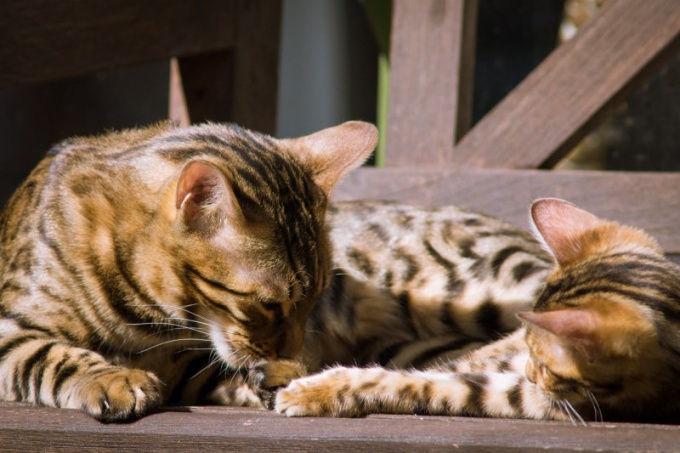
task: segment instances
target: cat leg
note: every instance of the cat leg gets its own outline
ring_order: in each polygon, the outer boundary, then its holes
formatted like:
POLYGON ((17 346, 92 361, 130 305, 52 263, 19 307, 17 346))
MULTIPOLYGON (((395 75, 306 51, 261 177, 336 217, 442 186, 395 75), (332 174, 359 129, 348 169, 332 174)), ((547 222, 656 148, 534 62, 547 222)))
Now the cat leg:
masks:
POLYGON ((25 330, 20 333, 5 337, 0 342, 0 399, 8 401, 22 401, 56 407, 80 409, 103 421, 122 421, 137 418, 157 407, 162 402, 161 383, 153 373, 144 370, 127 368, 109 363, 101 355, 86 349, 73 347, 43 333, 25 330))
POLYGON ((554 407, 553 403, 534 385, 520 375, 509 373, 462 373, 388 370, 381 368, 353 368, 337 367, 318 374, 293 381, 290 385, 277 393, 275 410, 279 413, 289 416, 327 416, 344 417, 361 416, 373 413, 476 416, 491 417, 549 419, 564 419, 564 414, 554 407))

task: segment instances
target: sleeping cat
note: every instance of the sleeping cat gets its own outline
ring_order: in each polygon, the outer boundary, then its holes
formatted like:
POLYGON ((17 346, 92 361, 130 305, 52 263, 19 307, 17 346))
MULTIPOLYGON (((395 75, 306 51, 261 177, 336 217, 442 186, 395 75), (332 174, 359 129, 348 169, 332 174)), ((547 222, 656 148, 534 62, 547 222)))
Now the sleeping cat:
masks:
POLYGON ((358 368, 334 367, 316 375, 295 380, 276 395, 276 411, 289 416, 355 416, 373 413, 409 413, 570 420, 646 420, 667 421, 677 418, 680 402, 676 381, 680 371, 680 268, 665 258, 655 240, 642 231, 601 219, 563 200, 543 199, 535 202, 531 211, 537 237, 553 255, 556 267, 538 296, 533 311, 518 314, 525 325, 505 338, 470 353, 464 357, 422 370, 390 370, 382 367, 358 368))
POLYGON ((163 125, 101 136, 68 140, 53 148, 9 201, 0 218, 0 400, 25 401, 51 406, 82 409, 100 420, 113 421, 138 417, 165 402, 195 403, 216 400, 253 405, 252 394, 239 392, 240 374, 223 375, 222 364, 237 368, 262 359, 291 359, 301 350, 306 318, 331 278, 331 255, 325 218, 331 189, 346 172, 359 165, 376 146, 376 128, 368 123, 351 122, 304 137, 282 141, 230 125, 204 125, 181 129, 163 125), (232 385, 228 392, 220 385, 232 385))

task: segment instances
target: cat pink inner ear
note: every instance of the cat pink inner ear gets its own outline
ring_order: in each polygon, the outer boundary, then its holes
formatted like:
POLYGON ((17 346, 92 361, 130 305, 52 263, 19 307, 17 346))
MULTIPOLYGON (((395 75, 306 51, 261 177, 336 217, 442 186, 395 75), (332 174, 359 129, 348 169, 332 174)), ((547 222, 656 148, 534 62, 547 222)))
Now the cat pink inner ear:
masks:
POLYGON ((560 266, 564 266, 573 262, 581 256, 584 244, 584 234, 598 226, 602 221, 592 214, 567 201, 555 198, 545 198, 534 201, 531 208, 531 219, 537 239, 542 242, 553 255, 560 266))
POLYGON ((350 121, 334 127, 328 128, 310 135, 294 139, 283 140, 284 145, 292 149, 292 155, 309 173, 318 186, 328 195, 336 184, 346 173, 362 164, 376 147, 378 136, 377 128, 373 124, 357 121, 350 121))
POLYGON ((570 340, 588 341, 594 340, 597 333, 597 323, 595 318, 595 314, 588 310, 576 309, 565 309, 545 312, 525 312, 517 314, 519 318, 528 323, 565 339, 570 340))
POLYGON ((184 167, 179 178, 176 193, 176 206, 185 224, 196 229, 206 230, 214 223, 224 218, 229 218, 233 221, 240 221, 243 216, 233 191, 221 171, 208 162, 198 161, 192 161, 184 167))

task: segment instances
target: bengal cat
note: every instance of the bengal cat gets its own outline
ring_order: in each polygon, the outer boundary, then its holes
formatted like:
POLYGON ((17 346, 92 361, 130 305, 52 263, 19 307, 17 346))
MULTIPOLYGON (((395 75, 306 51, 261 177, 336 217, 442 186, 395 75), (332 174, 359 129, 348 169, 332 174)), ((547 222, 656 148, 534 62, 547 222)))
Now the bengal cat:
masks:
POLYGON ((535 202, 531 210, 536 236, 553 255, 556 265, 539 294, 533 310, 518 314, 525 325, 503 339, 458 358, 421 370, 392 370, 382 367, 334 367, 316 375, 295 380, 276 396, 276 411, 289 416, 356 416, 374 413, 432 414, 570 420, 624 420, 665 421, 676 420, 680 408, 677 381, 680 369, 680 267, 665 258, 656 241, 642 231, 599 218, 563 200, 543 199, 535 202))
POLYGON ((348 171, 361 164, 374 148, 378 137, 374 125, 350 122, 301 138, 280 140, 231 125, 210 124, 181 129, 165 125, 66 141, 53 148, 11 198, 0 217, 0 399, 84 410, 102 421, 135 419, 164 403, 228 402, 234 404, 256 404, 251 393, 242 391, 241 375, 232 371, 262 359, 293 359, 301 350, 306 318, 331 278, 331 255, 326 218, 329 194, 336 182, 348 171))

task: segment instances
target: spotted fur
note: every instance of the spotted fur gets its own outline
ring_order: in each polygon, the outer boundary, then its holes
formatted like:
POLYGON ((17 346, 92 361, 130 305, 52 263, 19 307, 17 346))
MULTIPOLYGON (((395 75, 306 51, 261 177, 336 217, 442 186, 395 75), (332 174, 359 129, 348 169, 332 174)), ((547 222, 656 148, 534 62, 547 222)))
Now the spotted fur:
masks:
POLYGON ((289 416, 353 416, 384 412, 569 420, 576 422, 587 420, 676 420, 680 401, 675 381, 680 372, 680 268, 664 257, 656 242, 642 231, 598 218, 563 200, 543 199, 533 204, 532 215, 537 237, 553 255, 556 265, 539 293, 533 310, 519 314, 525 325, 508 336, 465 355, 422 370, 397 370, 384 367, 334 367, 315 375, 295 380, 277 395, 276 411, 289 416))
POLYGON ((394 368, 413 366, 424 367, 447 353, 455 356, 499 338, 520 326, 516 314, 528 310, 551 268, 549 255, 525 232, 497 219, 451 206, 434 209, 425 209, 393 203, 374 201, 337 203, 331 208, 330 217, 335 269, 330 287, 323 294, 309 320, 303 356, 311 370, 337 363, 368 365, 375 363, 394 368))

